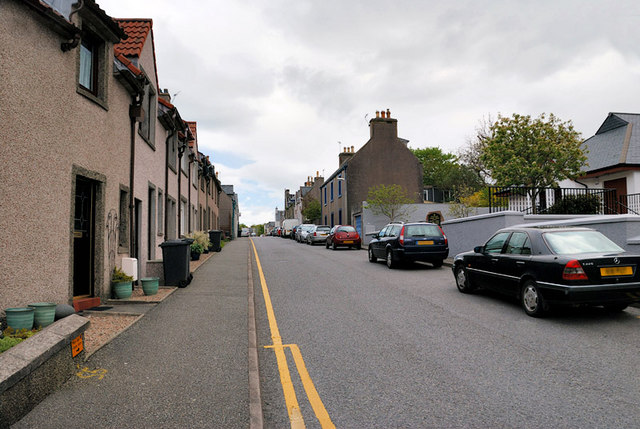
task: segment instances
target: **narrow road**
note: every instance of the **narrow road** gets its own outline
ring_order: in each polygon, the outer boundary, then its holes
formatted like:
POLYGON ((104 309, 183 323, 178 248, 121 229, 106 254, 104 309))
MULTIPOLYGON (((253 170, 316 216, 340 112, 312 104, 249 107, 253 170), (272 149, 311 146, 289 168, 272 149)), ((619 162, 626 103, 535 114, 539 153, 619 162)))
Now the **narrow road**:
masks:
MULTIPOLYGON (((574 309, 558 312, 545 319, 528 318, 516 302, 487 293, 466 296, 457 291, 450 268, 435 269, 424 264, 390 271, 383 263, 369 264, 365 250, 327 250, 322 246, 313 247, 274 237, 254 238, 282 343, 298 348, 309 377, 333 425, 340 428, 437 427, 530 427, 549 428, 636 427, 640 417, 640 379, 636 376, 640 360, 637 332, 640 327, 640 311, 635 307, 614 316, 598 308, 574 309)), ((265 427, 291 427, 279 368, 261 286, 256 282, 255 288, 263 404, 265 427)), ((324 427, 309 399, 291 346, 284 349, 292 384, 306 428, 324 427)))

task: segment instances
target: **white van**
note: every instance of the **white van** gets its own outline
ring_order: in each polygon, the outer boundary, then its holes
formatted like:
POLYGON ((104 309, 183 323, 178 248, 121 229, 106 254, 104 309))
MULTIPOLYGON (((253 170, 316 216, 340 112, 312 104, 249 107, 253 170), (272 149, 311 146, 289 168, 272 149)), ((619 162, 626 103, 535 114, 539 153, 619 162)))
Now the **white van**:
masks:
POLYGON ((294 227, 300 223, 297 219, 285 219, 282 223, 282 237, 289 237, 291 236, 291 232, 294 227))

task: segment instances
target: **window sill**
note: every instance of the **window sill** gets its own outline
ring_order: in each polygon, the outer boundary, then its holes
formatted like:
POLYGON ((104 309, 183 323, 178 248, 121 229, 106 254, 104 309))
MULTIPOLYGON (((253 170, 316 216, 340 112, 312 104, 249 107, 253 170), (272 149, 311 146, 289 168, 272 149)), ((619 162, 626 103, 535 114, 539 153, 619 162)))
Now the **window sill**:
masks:
POLYGON ((107 111, 109 110, 107 102, 103 99, 91 92, 87 90, 78 84, 77 89, 77 93, 83 96, 96 104, 97 104, 105 110, 107 111))

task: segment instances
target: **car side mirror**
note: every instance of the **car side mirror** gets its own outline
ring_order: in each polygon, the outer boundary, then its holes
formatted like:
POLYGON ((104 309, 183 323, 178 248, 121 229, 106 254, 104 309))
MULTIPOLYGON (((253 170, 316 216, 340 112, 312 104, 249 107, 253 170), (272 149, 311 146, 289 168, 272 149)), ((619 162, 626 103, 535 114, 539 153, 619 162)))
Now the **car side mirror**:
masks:
POLYGON ((484 253, 484 246, 478 246, 474 247, 474 252, 477 253, 484 253))

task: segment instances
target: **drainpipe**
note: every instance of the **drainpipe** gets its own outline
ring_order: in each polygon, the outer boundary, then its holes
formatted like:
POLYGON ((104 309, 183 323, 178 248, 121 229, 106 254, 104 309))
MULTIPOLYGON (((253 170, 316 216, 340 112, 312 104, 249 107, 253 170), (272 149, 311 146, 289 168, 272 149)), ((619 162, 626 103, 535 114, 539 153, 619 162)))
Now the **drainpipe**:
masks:
POLYGON ((168 208, 168 197, 169 175, 169 147, 170 141, 177 132, 175 127, 168 136, 165 141, 165 180, 164 205, 164 235, 165 241, 168 240, 168 221, 169 217, 168 208))
POLYGON ((134 227, 135 225, 135 221, 134 217, 135 211, 134 181, 135 175, 135 127, 141 112, 142 97, 140 93, 138 93, 133 100, 129 110, 130 122, 130 165, 129 190, 130 194, 129 199, 129 225, 130 229, 129 246, 129 251, 130 257, 137 257, 135 245, 135 241, 136 232, 134 227))
POLYGON ((187 225, 188 227, 188 232, 191 232, 191 200, 192 178, 192 167, 193 159, 192 154, 189 155, 188 172, 188 205, 187 203, 188 219, 187 225))
POLYGON ((181 168, 181 163, 184 152, 186 148, 186 142, 182 142, 178 148, 178 167, 177 172, 178 170, 178 227, 177 225, 178 233, 178 237, 180 237, 180 231, 182 218, 181 209, 181 177, 182 173, 181 168))

